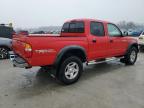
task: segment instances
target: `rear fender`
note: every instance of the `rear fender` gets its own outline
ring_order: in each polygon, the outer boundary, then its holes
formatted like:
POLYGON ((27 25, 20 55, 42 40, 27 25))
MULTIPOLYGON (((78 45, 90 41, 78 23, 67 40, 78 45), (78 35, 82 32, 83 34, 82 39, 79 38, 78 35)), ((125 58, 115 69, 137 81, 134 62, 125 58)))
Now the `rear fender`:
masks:
POLYGON ((63 48, 63 50, 62 48, 58 54, 54 64, 55 64, 56 68, 58 66, 63 56, 70 51, 74 50, 73 51, 75 50, 78 51, 78 50, 82 53, 83 53, 82 57, 83 55, 86 59, 87 62, 87 55, 85 49, 83 47, 74 45, 75 46, 69 46, 63 48))

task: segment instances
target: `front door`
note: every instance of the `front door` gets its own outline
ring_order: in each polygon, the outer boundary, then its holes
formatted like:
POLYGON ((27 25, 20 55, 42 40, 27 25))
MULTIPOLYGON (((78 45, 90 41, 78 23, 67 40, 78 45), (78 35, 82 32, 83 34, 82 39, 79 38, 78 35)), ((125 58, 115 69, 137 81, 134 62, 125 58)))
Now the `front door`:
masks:
POLYGON ((126 38, 122 36, 122 32, 120 30, 116 25, 109 23, 108 25, 107 23, 108 32, 109 42, 108 47, 109 51, 108 51, 110 56, 113 57, 113 56, 117 56, 122 55, 127 47, 127 39, 126 38))

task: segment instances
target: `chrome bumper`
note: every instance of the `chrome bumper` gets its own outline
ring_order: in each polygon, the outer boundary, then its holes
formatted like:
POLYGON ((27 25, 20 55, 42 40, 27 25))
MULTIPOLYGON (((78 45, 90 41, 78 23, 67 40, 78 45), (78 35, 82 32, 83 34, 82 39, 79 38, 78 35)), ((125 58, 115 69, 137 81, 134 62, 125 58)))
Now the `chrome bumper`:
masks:
POLYGON ((30 68, 29 64, 22 58, 21 57, 17 55, 12 52, 9 52, 10 58, 10 59, 12 62, 14 67, 25 68, 30 68))

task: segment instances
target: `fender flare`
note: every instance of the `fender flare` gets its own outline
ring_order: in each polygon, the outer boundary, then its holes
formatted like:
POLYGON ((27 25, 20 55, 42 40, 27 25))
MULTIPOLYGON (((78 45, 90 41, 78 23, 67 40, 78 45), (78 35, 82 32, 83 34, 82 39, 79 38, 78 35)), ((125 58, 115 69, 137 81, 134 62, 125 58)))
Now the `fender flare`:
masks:
POLYGON ((85 49, 83 47, 76 45, 70 45, 72 46, 67 46, 61 49, 58 54, 55 61, 54 65, 57 66, 62 58, 64 54, 66 54, 68 51, 73 50, 78 50, 82 51, 87 61, 87 55, 85 49))
POLYGON ((138 43, 132 43, 130 44, 129 44, 127 49, 125 55, 128 53, 131 48, 132 47, 136 47, 139 53, 138 43))

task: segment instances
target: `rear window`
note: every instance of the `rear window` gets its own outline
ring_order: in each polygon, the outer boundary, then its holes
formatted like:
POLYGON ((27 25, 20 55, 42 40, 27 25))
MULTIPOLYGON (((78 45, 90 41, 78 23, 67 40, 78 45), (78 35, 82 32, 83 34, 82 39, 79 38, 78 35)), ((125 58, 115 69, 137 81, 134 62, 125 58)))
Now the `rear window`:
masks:
POLYGON ((144 35, 144 32, 141 34, 144 35))
POLYGON ((62 29, 62 33, 84 33, 84 22, 69 22, 64 24, 62 29))

